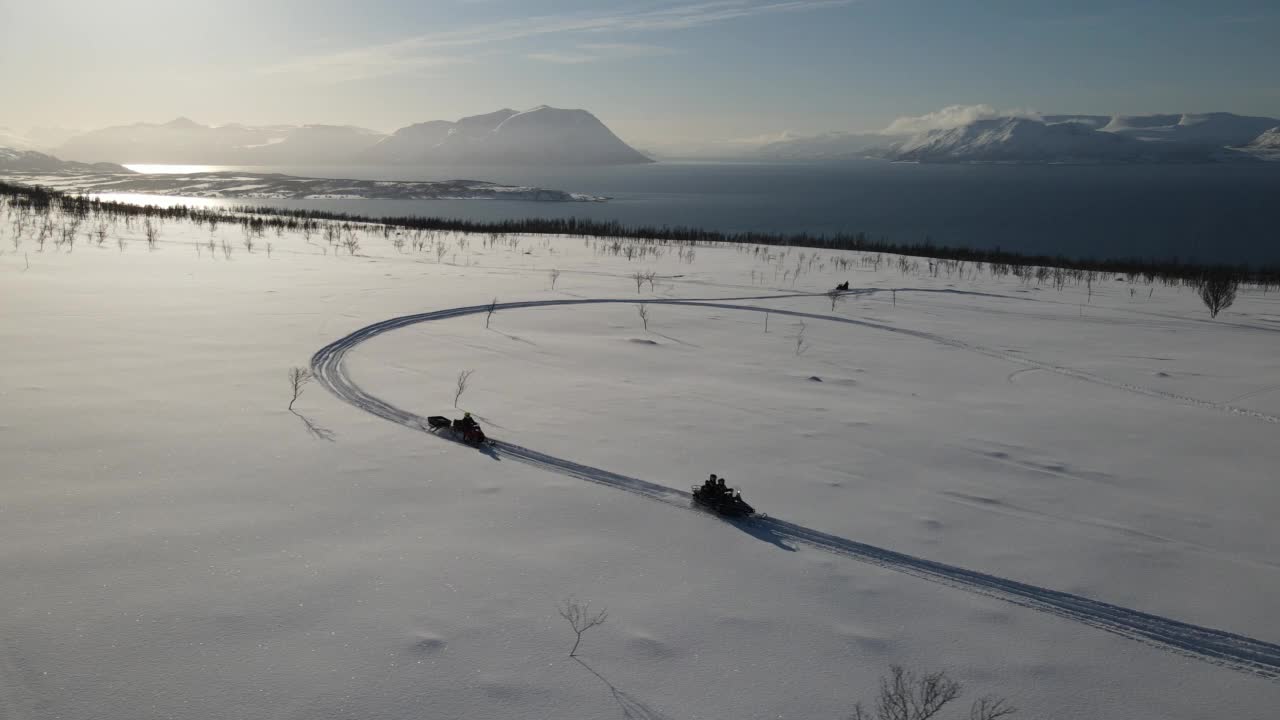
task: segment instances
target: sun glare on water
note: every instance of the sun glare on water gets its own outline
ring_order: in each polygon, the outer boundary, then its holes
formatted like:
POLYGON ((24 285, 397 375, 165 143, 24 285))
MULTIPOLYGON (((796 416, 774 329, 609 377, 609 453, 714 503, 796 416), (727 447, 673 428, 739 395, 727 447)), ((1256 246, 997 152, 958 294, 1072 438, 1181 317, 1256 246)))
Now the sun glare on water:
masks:
POLYGON ((186 174, 224 171, 230 168, 225 166, 211 165, 152 164, 125 164, 124 167, 135 172, 147 174, 186 174))

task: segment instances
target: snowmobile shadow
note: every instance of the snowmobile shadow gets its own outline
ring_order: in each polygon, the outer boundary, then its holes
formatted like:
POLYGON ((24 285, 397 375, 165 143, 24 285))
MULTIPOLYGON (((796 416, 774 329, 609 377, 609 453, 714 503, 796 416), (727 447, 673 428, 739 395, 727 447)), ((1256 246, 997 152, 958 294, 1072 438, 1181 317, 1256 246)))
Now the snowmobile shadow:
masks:
POLYGON ((768 543, 788 552, 796 552, 797 548, 785 542, 785 537, 776 532, 769 526, 763 523, 761 518, 721 518, 723 522, 757 539, 768 543))
POLYGON ((622 711, 623 717, 629 720, 672 720, 671 717, 654 708, 647 705, 641 701, 619 689, 604 676, 575 655, 573 659, 594 675, 609 688, 610 692, 622 711))

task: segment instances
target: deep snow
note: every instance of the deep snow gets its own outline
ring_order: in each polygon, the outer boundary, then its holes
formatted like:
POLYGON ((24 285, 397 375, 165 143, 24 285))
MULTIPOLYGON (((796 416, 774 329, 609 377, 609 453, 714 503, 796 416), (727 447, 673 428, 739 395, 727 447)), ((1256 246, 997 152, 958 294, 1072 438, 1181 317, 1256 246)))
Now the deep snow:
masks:
POLYGON ((28 233, 15 251, 7 221, 0 228, 0 398, 0 514, 0 715, 17 718, 318 717, 620 718, 842 717, 891 662, 949 670, 973 691, 1007 694, 1028 718, 1268 717, 1280 699, 1280 683, 1060 616, 797 542, 789 527, 1272 643, 1280 642, 1276 463, 1280 408, 1280 302, 1251 290, 1214 322, 1189 291, 1114 281, 1059 291, 1006 279, 899 273, 893 260, 839 272, 827 251, 794 284, 782 275, 814 251, 768 249, 774 260, 728 246, 629 261, 581 239, 521 238, 520 245, 444 235, 448 254, 398 252, 379 234, 363 235, 358 256, 330 251, 321 238, 269 234, 248 254, 234 225, 216 230, 235 247, 230 261, 202 246, 210 231, 167 222, 157 251, 121 224, 106 244, 38 252, 28 233), (484 304, 499 302, 620 298, 624 303, 499 309, 486 330, 483 313, 406 325, 349 350, 343 368, 362 390, 417 415, 451 412, 456 373, 476 370, 461 403, 507 446, 684 492, 708 472, 724 473, 769 520, 740 526, 500 452, 482 454, 366 412, 313 384, 288 414, 285 370, 353 331, 395 317, 484 304), (822 291, 847 278, 856 290, 832 312, 825 296, 723 302, 838 317, 861 324, 770 314, 711 306, 651 304, 647 333, 633 301, 780 295, 822 291), (580 665, 564 657, 572 639, 554 604, 570 593, 610 610, 610 622, 586 635, 580 665), (630 275, 638 270, 659 274, 639 294, 630 275), (802 319, 808 350, 794 352, 802 319))

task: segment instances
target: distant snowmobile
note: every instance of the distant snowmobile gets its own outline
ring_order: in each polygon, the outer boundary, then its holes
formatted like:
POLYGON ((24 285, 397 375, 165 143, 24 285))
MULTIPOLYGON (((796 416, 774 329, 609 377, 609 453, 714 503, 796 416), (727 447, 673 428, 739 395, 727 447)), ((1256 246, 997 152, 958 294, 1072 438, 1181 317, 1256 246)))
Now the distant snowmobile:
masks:
POLYGON ((732 517, 748 517, 756 513, 754 508, 741 498, 740 494, 724 484, 723 479, 718 479, 713 474, 710 479, 701 485, 692 487, 692 494, 694 502, 715 512, 720 515, 732 517))
POLYGON ((471 416, 467 412, 462 419, 452 420, 443 416, 431 416, 427 418, 428 423, 433 432, 447 431, 456 439, 469 445, 478 446, 485 444, 488 440, 485 434, 476 421, 471 416))

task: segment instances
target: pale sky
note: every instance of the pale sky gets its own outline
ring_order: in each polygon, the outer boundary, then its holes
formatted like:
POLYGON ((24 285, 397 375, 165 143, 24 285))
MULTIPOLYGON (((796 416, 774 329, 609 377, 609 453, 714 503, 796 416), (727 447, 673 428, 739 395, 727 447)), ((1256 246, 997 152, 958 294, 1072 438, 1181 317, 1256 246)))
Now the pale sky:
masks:
POLYGON ((945 106, 984 103, 995 108, 1102 114, 1223 110, 1280 117, 1280 4, 1274 0, 1153 0, 1126 2, 1011 0, 540 0, 78 0, 0 0, 0 70, 4 70, 0 124, 21 131, 36 125, 86 128, 187 116, 202 123, 348 123, 388 131, 415 122, 542 104, 590 109, 625 139, 639 145, 883 127, 899 116, 923 114, 945 106))

